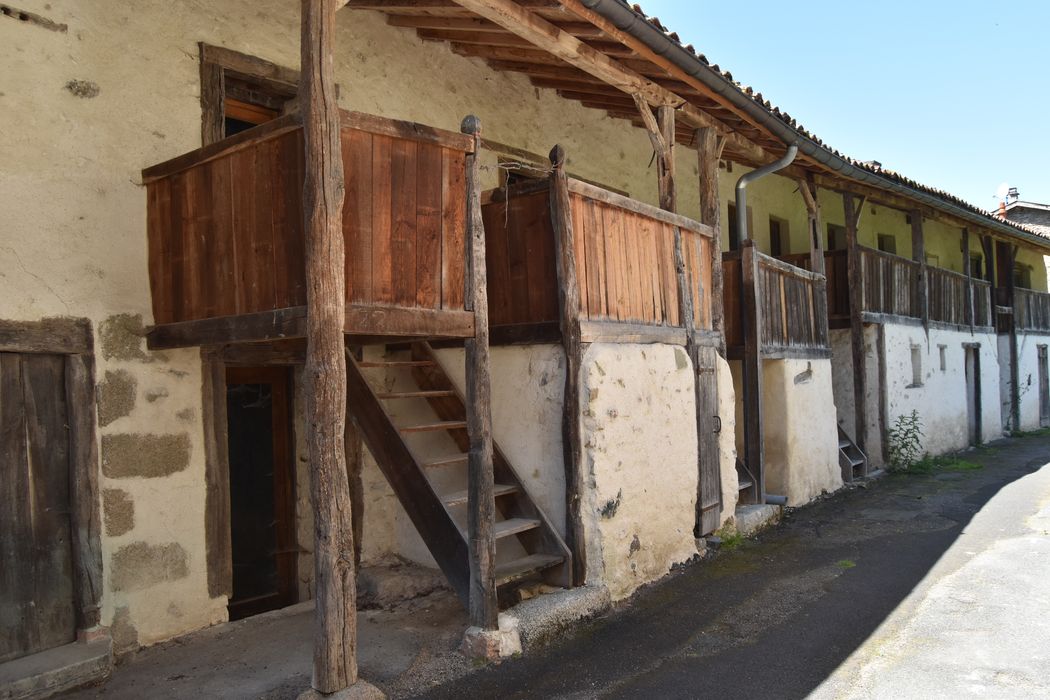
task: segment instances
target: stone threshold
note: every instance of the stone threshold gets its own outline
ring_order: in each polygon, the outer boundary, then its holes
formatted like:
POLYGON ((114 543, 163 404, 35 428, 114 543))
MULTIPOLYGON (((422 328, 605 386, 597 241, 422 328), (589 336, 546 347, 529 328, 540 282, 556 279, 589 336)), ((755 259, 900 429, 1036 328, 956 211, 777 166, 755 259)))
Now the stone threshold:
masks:
POLYGON ((21 700, 45 698, 70 689, 104 680, 110 674, 112 667, 112 644, 108 636, 94 641, 71 643, 0 664, 0 700, 21 700))

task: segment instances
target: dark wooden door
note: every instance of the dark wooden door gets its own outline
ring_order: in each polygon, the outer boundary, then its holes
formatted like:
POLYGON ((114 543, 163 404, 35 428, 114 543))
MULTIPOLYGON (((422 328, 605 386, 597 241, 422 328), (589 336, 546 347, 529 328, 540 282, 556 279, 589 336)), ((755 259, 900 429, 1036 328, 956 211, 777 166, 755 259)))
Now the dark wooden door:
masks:
POLYGON ((1044 427, 1050 426, 1050 369, 1048 369, 1048 347, 1045 345, 1037 346, 1038 360, 1039 415, 1040 417, 1040 425, 1044 427))
POLYGON ((70 506, 69 440, 65 394, 65 358, 58 355, 0 353, 0 663, 75 641, 70 506))
POLYGON ((698 507, 699 513, 697 535, 709 534, 718 528, 722 502, 721 489, 719 440, 720 425, 717 383, 717 352, 713 347, 702 346, 697 348, 696 374, 699 385, 697 412, 698 441, 700 474, 699 479, 698 507))
POLYGON ((227 370, 227 408, 230 482, 233 591, 229 606, 231 620, 290 605, 296 601, 296 558, 295 515, 289 375, 286 368, 231 368, 227 370))

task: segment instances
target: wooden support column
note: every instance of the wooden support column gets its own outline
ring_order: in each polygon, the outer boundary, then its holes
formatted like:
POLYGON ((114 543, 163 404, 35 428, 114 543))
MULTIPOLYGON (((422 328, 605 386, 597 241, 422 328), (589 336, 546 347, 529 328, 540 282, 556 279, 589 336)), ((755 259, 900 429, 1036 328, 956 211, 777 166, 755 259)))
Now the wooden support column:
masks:
POLYGON ((917 282, 917 296, 920 314, 924 328, 928 333, 929 323, 928 279, 924 240, 923 217, 922 212, 918 210, 912 210, 909 215, 911 221, 912 243, 912 257, 919 265, 919 274, 917 282))
POLYGON ((660 207, 668 211, 677 212, 676 172, 675 163, 676 138, 675 131, 675 109, 667 104, 658 108, 658 123, 664 147, 657 159, 659 176, 660 207))
POLYGON ((742 242, 741 257, 742 314, 741 319, 744 342, 744 352, 742 364, 742 377, 744 409, 744 461, 754 480, 752 493, 756 503, 765 503, 764 458, 764 439, 762 405, 762 369, 761 346, 762 311, 758 288, 759 278, 758 259, 753 239, 749 237, 742 242))
POLYGON ((470 564, 469 612, 472 626, 485 630, 497 630, 498 606, 495 573, 495 541, 493 532, 495 517, 488 306, 486 279, 485 234, 482 218, 480 162, 481 142, 481 126, 477 117, 467 116, 460 130, 474 138, 474 148, 467 158, 467 258, 465 280, 465 305, 475 315, 475 336, 466 340, 466 405, 469 440, 468 471, 468 540, 470 564))
POLYGON ((713 228, 711 263, 712 267, 710 296, 712 307, 712 326, 719 339, 716 349, 708 345, 701 347, 697 343, 691 306, 691 294, 683 293, 682 278, 687 275, 679 230, 675 232, 675 259, 679 282, 679 303, 680 317, 687 320, 687 351, 694 366, 695 376, 694 383, 698 441, 698 479, 696 536, 705 536, 718 528, 723 506, 721 484, 721 464, 719 442, 716 428, 720 429, 717 373, 718 353, 725 354, 724 319, 720 241, 720 213, 718 183, 718 165, 724 141, 713 128, 706 127, 696 130, 694 134, 697 146, 700 196, 700 220, 713 228))
POLYGON ((970 255, 970 240, 969 229, 965 227, 961 229, 961 246, 963 261, 963 268, 966 278, 964 305, 965 322, 970 326, 971 333, 973 333, 975 324, 975 316, 974 301, 970 255))
POLYGON ((855 200, 854 195, 846 191, 843 195, 848 262, 848 276, 850 283, 849 303, 854 392, 855 422, 854 440, 863 451, 867 440, 867 406, 866 402, 867 384, 863 324, 864 282, 858 235, 858 230, 861 206, 855 200))
POLYGON ((573 585, 586 584, 586 552, 580 499, 586 488, 583 472, 583 451, 580 421, 580 377, 583 355, 580 321, 580 299, 576 268, 574 236, 567 177, 564 168, 566 151, 558 144, 549 154, 552 166, 551 183, 551 218, 555 237, 561 333, 566 360, 566 371, 562 422, 566 493, 566 541, 573 555, 573 585))
POLYGON ((217 347, 201 348, 202 374, 202 419, 204 427, 205 471, 206 498, 205 509, 205 535, 208 591, 211 598, 232 595, 232 555, 230 481, 229 469, 226 366, 220 356, 221 349, 217 347))
POLYGON ((347 379, 343 330, 345 309, 344 252, 341 221, 344 190, 340 136, 340 121, 333 78, 333 41, 336 28, 335 15, 340 0, 302 0, 300 101, 305 139, 305 176, 303 196, 307 302, 307 347, 306 360, 307 416, 312 502, 315 520, 314 537, 316 620, 312 687, 324 695, 342 690, 357 682, 356 637, 356 598, 352 514, 344 451, 347 379))
POLYGON ((1013 431, 1020 431, 1020 381, 1017 330, 1017 311, 1015 301, 1015 283, 1013 274, 1018 248, 1015 244, 999 243, 1000 249, 998 257, 1003 260, 999 272, 1000 283, 1005 285, 1006 304, 1010 310, 1007 329, 1009 346, 1010 378, 1010 410, 1012 427, 1013 431))
MULTIPOLYGON (((347 407, 344 432, 344 450, 348 483, 349 487, 351 503, 351 515, 354 549, 354 561, 355 569, 360 566, 363 537, 363 527, 364 505, 362 475, 363 438, 356 421, 351 417, 349 392, 347 392, 347 407)), ((362 359, 361 348, 348 348, 348 352, 358 359, 362 359)))
POLYGON ((823 240, 821 233, 822 225, 820 208, 816 185, 804 179, 799 178, 797 182, 807 210, 807 224, 810 242, 810 270, 823 276, 814 292, 815 315, 818 323, 823 324, 823 337, 828 338, 828 307, 827 286, 823 240))
POLYGON ((712 308, 712 324, 714 332, 719 336, 718 351, 724 357, 726 352, 723 285, 723 269, 722 262, 720 217, 721 211, 718 181, 719 162, 726 141, 711 126, 695 130, 695 142, 697 146, 700 196, 700 222, 712 227, 715 231, 712 254, 712 288, 711 292, 712 308))

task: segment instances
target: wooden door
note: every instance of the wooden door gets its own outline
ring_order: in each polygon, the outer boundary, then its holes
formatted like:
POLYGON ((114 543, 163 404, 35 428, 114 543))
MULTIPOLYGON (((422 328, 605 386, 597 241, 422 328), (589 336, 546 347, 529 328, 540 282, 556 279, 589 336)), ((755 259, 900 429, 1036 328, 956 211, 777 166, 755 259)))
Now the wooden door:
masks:
POLYGON ((982 418, 981 395, 981 374, 979 345, 965 344, 964 351, 968 437, 969 444, 975 446, 981 444, 983 439, 981 422, 982 418))
POLYGON ((230 619, 236 619, 290 605, 296 601, 296 561, 295 512, 289 372, 286 368, 268 367, 264 368, 231 368, 227 370, 227 409, 230 481, 233 592, 229 603, 230 619))
POLYGON ((75 640, 70 503, 69 437, 65 394, 65 358, 59 355, 0 353, 0 663, 71 642, 75 640))
POLYGON ((699 536, 709 534, 718 528, 722 504, 719 439, 721 428, 717 384, 717 352, 713 347, 701 346, 697 348, 696 374, 699 385, 697 412, 698 443, 700 472, 699 477, 698 510, 699 514, 697 532, 699 536))
POLYGON ((1048 346, 1042 345, 1037 347, 1038 355, 1038 377, 1040 426, 1045 427, 1050 426, 1050 371, 1048 371, 1048 346))

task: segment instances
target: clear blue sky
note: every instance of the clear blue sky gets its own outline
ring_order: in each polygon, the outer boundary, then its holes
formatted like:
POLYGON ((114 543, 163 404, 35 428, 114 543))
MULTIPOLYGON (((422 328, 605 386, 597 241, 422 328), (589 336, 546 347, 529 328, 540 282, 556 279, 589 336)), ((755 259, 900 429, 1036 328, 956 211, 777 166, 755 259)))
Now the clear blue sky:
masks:
POLYGON ((752 86, 832 147, 861 160, 874 160, 922 183, 943 189, 987 210, 997 206, 993 195, 1001 181, 1019 188, 1022 199, 1050 204, 1050 1, 1022 0, 1006 3, 965 0, 822 0, 797 2, 757 0, 747 3, 670 0, 638 0, 645 10, 742 83, 752 86))

